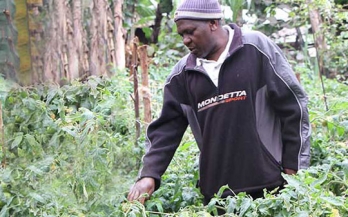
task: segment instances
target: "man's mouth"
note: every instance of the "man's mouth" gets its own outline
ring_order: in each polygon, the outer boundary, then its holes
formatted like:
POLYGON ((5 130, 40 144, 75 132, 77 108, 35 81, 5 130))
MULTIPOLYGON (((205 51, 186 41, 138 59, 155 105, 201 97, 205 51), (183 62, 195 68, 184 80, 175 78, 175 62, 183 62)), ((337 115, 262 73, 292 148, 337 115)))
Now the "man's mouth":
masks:
POLYGON ((191 48, 187 48, 189 49, 191 53, 195 53, 197 51, 196 48, 192 47, 189 47, 191 48))

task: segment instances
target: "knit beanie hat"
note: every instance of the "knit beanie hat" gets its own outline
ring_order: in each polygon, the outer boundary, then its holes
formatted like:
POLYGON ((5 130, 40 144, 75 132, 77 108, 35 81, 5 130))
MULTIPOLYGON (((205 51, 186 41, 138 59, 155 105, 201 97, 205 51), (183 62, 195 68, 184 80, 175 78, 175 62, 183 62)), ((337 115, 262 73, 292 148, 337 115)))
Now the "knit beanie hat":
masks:
POLYGON ((182 3, 175 12, 174 19, 175 22, 181 19, 206 20, 209 19, 221 19, 223 16, 221 8, 219 3, 218 0, 184 0, 182 3))

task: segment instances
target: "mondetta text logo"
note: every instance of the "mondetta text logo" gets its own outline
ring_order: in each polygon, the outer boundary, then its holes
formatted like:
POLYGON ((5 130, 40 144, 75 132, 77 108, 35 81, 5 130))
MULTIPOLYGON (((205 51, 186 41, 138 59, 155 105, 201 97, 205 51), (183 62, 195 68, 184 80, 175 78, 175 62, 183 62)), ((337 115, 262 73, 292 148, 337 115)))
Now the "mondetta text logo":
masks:
POLYGON ((226 103, 234 101, 241 101, 246 99, 247 95, 245 90, 241 91, 236 91, 223 94, 207 99, 198 104, 198 112, 202 111, 206 109, 222 103, 226 103))

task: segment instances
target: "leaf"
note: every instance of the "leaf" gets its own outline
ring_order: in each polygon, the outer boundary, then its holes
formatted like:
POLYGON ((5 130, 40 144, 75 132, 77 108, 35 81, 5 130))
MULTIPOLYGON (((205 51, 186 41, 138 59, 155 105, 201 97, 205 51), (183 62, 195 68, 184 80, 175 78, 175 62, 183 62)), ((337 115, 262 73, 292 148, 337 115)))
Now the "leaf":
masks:
POLYGON ((47 105, 50 104, 50 103, 54 97, 55 97, 57 93, 57 89, 55 88, 49 88, 49 90, 47 94, 47 98, 46 103, 47 105))
POLYGON ((164 210, 161 203, 157 203, 155 204, 158 211, 160 212, 164 212, 164 210))
POLYGON ((237 201, 235 197, 228 197, 227 200, 227 211, 225 212, 229 213, 233 213, 237 208, 237 201))
POLYGON ((11 145, 11 149, 17 148, 22 141, 23 139, 23 133, 21 132, 19 133, 18 133, 11 145))
POLYGON ((84 182, 83 184, 83 193, 87 200, 88 200, 89 195, 88 194, 85 184, 84 182))
POLYGON ((341 164, 346 177, 347 179, 348 177, 348 159, 345 159, 341 164))
POLYGON ((207 212, 214 213, 214 215, 217 215, 217 211, 216 204, 218 204, 218 199, 216 198, 212 198, 208 204, 207 207, 207 212))
POLYGON ((342 198, 338 197, 331 196, 333 197, 320 197, 322 200, 332 205, 339 206, 343 206, 344 204, 344 200, 342 198))
POLYGON ((319 178, 310 185, 315 186, 319 186, 326 181, 329 173, 330 167, 329 165, 323 165, 324 172, 323 174, 322 172, 318 174, 322 176, 319 178))
POLYGON ((298 215, 294 215, 292 216, 301 217, 309 217, 310 216, 308 212, 306 211, 300 211, 300 212, 296 214, 298 215))
POLYGON ((76 127, 72 126, 65 126, 61 128, 63 129, 62 130, 75 138, 78 136, 76 132, 74 131, 75 129, 74 128, 76 127))
POLYGON ((47 157, 39 162, 38 161, 38 165, 37 163, 39 169, 45 172, 48 172, 50 167, 54 161, 54 158, 51 156, 47 156, 47 157))
POLYGON ((240 216, 243 216, 248 210, 251 206, 252 199, 248 197, 243 198, 243 202, 242 200, 240 211, 241 209, 240 213, 240 216))
POLYGON ((93 112, 86 108, 80 108, 80 110, 82 113, 83 120, 89 120, 94 118, 95 116, 93 112))
POLYGON ((33 193, 29 193, 29 196, 35 200, 44 204, 46 203, 46 202, 45 198, 40 195, 36 193, 32 192, 33 193))
POLYGON ((34 173, 38 175, 43 175, 44 174, 44 170, 43 172, 40 168, 35 167, 37 166, 32 165, 27 168, 28 169, 34 173))
POLYGON ((181 151, 185 151, 186 150, 190 147, 192 146, 193 142, 188 142, 184 143, 184 144, 180 146, 179 150, 181 151))
POLYGON ((228 185, 225 185, 221 187, 216 195, 217 197, 221 198, 223 194, 226 190, 230 190, 230 189, 228 185))
POLYGON ((339 136, 341 137, 345 135, 345 128, 341 126, 337 126, 337 129, 336 129, 339 136))
POLYGON ((287 184, 288 185, 294 187, 297 191, 302 183, 298 180, 295 177, 295 176, 284 174, 283 173, 283 178, 286 180, 287 184))
POLYGON ((0 213, 0 217, 9 217, 9 208, 6 204, 5 206, 3 206, 0 213))
POLYGON ((58 147, 59 143, 59 134, 57 131, 56 134, 55 132, 49 141, 48 145, 54 147, 58 147))
POLYGON ((26 134, 25 137, 26 140, 31 147, 36 147, 40 145, 36 140, 35 137, 29 134, 26 134))

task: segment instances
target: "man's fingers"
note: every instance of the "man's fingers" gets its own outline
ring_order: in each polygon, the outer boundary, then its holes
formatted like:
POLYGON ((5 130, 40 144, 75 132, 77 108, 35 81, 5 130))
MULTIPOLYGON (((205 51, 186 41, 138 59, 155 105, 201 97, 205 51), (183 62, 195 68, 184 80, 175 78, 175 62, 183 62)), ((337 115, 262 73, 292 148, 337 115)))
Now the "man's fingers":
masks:
POLYGON ((149 193, 141 191, 138 190, 140 189, 135 189, 133 188, 129 193, 127 199, 128 200, 130 201, 137 200, 143 204, 148 197, 148 195, 144 195, 149 193))
POLYGON ((130 201, 132 201, 138 199, 138 198, 140 195, 139 191, 133 188, 128 195, 127 199, 130 201))
POLYGON ((142 196, 137 200, 142 204, 146 203, 145 202, 145 198, 146 197, 142 196))
POLYGON ((144 204, 145 201, 149 198, 148 195, 145 195, 149 193, 142 193, 141 195, 139 191, 133 191, 131 192, 130 193, 127 198, 127 200, 132 201, 137 200, 141 203, 144 204))
POLYGON ((133 186, 130 191, 127 198, 130 201, 137 200, 141 203, 144 204, 145 200, 147 200, 151 195, 154 191, 155 187, 155 183, 153 178, 144 178, 136 182, 133 186), (144 194, 148 194, 149 195, 144 195, 144 194))

